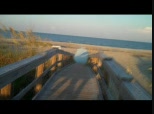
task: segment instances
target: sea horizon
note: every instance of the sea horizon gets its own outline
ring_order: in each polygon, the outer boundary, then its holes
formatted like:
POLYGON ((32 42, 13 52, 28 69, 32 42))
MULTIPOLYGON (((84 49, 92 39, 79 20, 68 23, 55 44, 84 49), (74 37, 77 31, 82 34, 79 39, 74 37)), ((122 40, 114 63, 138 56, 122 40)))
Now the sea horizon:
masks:
MULTIPOLYGON (((58 34, 48 33, 37 32, 33 32, 34 34, 35 35, 39 37, 44 40, 51 41, 64 42, 73 43, 86 44, 100 46, 105 46, 121 48, 136 49, 148 50, 152 50, 152 43, 148 42, 134 41, 125 40, 113 39, 91 37, 83 36, 67 35, 58 34)), ((11 34, 8 30, 7 32, 0 32, 4 37, 11 38, 11 34)))

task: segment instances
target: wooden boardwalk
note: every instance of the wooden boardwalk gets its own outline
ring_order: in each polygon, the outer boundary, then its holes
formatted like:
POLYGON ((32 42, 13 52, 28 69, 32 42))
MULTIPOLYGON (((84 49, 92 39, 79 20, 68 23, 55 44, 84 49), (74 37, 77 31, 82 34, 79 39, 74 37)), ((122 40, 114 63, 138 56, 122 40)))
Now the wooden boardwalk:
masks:
POLYGON ((99 85, 96 78, 95 79, 95 75, 88 66, 77 63, 75 63, 63 69, 55 75, 49 79, 42 89, 33 99, 34 100, 103 100, 102 93, 99 85))

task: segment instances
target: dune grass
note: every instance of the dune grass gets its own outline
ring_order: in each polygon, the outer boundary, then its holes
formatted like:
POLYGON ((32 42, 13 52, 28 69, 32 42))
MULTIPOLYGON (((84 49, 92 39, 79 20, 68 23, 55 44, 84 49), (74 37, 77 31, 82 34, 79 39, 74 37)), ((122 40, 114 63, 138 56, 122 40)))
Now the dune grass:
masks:
MULTIPOLYGON (((11 33, 11 37, 9 38, 5 37, 0 34, 0 68, 2 67, 13 63, 24 59, 35 55, 43 51, 47 50, 51 48, 52 44, 48 42, 44 42, 41 38, 33 34, 34 33, 30 30, 25 32, 18 32, 14 30, 14 29, 10 27, 9 30, 7 30, 0 29, 0 32, 7 32, 9 31, 11 33)), ((35 77, 35 69, 33 69, 33 70, 11 83, 12 87, 10 88, 12 88, 11 92, 11 96, 4 96, 0 94, 0 99, 8 99, 12 96, 16 95, 16 94, 30 83, 35 77)), ((6 91, 10 91, 10 89, 4 87, 6 91)), ((33 91, 30 91, 32 92, 28 95, 32 95, 33 91)), ((27 97, 26 98, 27 100, 27 97)))
MULTIPOLYGON (((11 32, 11 38, 7 38, 1 35, 0 36, 0 67, 2 67, 9 64, 19 61, 32 56, 42 51, 44 50, 40 49, 41 48, 47 48, 49 49, 52 45, 51 43, 45 42, 39 37, 34 35, 32 31, 30 30, 26 32, 17 32, 12 28, 10 27, 9 31, 11 32)), ((3 32, 5 32, 4 30, 3 32)))

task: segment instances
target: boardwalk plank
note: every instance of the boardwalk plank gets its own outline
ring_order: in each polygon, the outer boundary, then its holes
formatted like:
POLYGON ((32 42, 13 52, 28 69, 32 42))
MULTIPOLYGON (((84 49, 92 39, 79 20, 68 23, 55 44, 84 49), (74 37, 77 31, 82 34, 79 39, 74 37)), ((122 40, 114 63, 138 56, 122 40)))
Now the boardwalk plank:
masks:
POLYGON ((33 100, 103 100, 103 98, 101 94, 99 85, 95 77, 94 73, 92 73, 92 72, 88 66, 77 63, 71 65, 55 75, 54 78, 48 79, 50 80, 35 97, 33 100))

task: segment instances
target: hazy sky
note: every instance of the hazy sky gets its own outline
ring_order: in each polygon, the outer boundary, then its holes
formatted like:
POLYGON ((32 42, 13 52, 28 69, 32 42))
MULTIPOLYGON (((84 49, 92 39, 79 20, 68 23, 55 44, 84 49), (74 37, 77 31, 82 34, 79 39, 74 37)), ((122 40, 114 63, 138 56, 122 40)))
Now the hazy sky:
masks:
POLYGON ((12 27, 17 30, 21 30, 23 31, 31 29, 32 31, 37 32, 51 33, 60 34, 72 35, 83 36, 96 37, 101 38, 118 39, 136 41, 148 42, 152 42, 152 15, 0 15, 0 22, 1 26, 2 24, 6 26, 7 27, 12 27))

